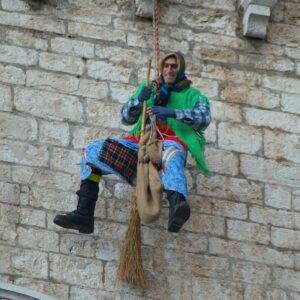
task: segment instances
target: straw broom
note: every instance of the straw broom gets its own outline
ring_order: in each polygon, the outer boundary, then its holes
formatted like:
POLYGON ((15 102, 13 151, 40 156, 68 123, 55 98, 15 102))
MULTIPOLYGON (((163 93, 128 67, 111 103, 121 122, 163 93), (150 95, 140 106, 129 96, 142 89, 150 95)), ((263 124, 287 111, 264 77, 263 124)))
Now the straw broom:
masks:
MULTIPOLYGON (((131 199, 131 208, 129 218, 129 222, 128 227, 123 244, 122 251, 121 249, 120 259, 118 271, 118 278, 140 288, 145 288, 146 286, 144 272, 141 255, 141 238, 140 223, 140 219, 137 208, 136 194, 134 190, 131 199)), ((147 104, 144 100, 143 107, 142 120, 141 137, 143 137, 145 133, 146 114, 147 104)), ((148 60, 147 67, 146 81, 148 87, 150 84, 150 71, 152 59, 151 56, 148 60)))

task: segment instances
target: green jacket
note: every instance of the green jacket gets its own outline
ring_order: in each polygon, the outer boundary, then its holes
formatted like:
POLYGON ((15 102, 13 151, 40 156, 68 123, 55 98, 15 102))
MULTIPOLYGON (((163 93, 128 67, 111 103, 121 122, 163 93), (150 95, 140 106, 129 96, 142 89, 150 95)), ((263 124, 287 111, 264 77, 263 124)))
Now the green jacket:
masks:
MULTIPOLYGON (((199 133, 194 130, 191 126, 173 118, 168 118, 167 121, 168 125, 172 128, 176 135, 180 140, 184 142, 192 156, 195 159, 197 167, 207 176, 210 172, 210 171, 206 164, 204 156, 204 150, 206 142, 205 138, 203 133, 199 133)), ((200 93, 200 91, 192 87, 189 87, 179 92, 171 91, 166 107, 176 109, 192 109, 194 105, 197 101, 200 95, 202 97, 202 101, 206 102, 209 106, 209 103, 207 97, 200 93)), ((140 135, 142 119, 142 114, 141 114, 134 128, 130 132, 131 135, 139 136, 140 135)), ((131 98, 137 97, 142 89, 145 85, 144 81, 137 89, 131 98)), ((151 107, 153 105, 154 97, 154 92, 151 96, 147 103, 147 107, 151 107)))

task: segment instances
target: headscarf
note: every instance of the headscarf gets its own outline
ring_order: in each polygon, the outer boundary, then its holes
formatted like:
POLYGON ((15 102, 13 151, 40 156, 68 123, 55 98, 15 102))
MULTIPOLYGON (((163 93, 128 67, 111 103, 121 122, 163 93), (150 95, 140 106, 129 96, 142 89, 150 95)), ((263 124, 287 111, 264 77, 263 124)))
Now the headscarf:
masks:
POLYGON ((190 86, 191 82, 192 81, 188 80, 185 74, 185 61, 182 53, 180 52, 172 52, 167 54, 161 59, 160 64, 160 76, 157 82, 156 94, 154 100, 154 104, 156 105, 165 106, 167 103, 169 97, 169 93, 172 91, 176 91, 178 92, 190 86), (163 77, 163 69, 165 61, 170 57, 174 57, 176 59, 178 67, 178 73, 174 83, 166 83, 163 77))

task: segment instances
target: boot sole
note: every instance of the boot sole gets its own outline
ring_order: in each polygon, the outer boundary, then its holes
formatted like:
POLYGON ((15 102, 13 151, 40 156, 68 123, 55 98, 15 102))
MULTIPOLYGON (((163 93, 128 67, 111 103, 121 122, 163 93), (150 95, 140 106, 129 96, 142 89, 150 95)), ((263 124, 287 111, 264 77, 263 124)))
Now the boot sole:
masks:
POLYGON ((83 233, 90 234, 94 232, 93 228, 87 227, 89 226, 84 226, 68 222, 67 222, 63 219, 60 218, 56 216, 53 221, 55 224, 61 227, 68 229, 72 229, 77 230, 81 233, 83 233))
POLYGON ((179 232, 183 224, 189 219, 190 215, 190 208, 188 204, 186 203, 185 203, 177 209, 175 213, 173 218, 170 221, 168 227, 168 231, 171 232, 179 232))

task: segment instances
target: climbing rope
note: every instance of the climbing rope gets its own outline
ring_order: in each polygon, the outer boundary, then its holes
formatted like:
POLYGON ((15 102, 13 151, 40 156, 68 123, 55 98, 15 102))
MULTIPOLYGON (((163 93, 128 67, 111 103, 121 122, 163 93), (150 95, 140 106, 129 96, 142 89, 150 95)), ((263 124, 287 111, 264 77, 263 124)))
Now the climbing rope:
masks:
POLYGON ((160 52, 159 47, 159 24, 158 5, 158 0, 154 0, 153 19, 153 27, 154 45, 155 63, 155 75, 156 81, 159 77, 159 56, 160 52))

